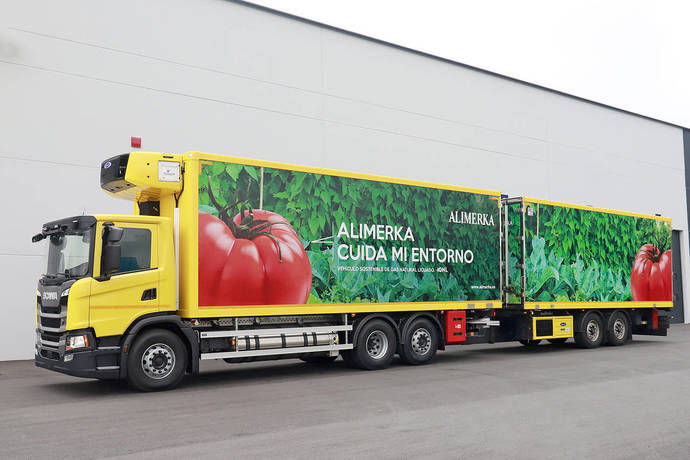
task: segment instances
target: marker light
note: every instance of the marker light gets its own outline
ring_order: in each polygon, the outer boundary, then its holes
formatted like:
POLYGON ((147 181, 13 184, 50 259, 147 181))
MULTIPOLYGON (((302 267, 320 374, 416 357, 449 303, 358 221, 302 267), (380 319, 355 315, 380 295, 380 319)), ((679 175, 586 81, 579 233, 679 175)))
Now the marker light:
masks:
POLYGON ((141 138, 139 137, 131 137, 131 147, 134 148, 141 148, 141 138))

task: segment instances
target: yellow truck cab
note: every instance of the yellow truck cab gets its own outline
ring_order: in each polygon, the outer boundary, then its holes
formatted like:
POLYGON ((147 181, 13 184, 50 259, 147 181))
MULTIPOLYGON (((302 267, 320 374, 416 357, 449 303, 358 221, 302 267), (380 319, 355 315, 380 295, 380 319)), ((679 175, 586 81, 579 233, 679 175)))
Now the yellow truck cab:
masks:
POLYGON ((670 251, 663 244, 670 232, 670 219, 533 199, 501 197, 501 192, 193 152, 178 155, 137 151, 109 158, 100 165, 101 187, 107 194, 134 202, 132 215, 99 214, 71 217, 46 223, 32 241, 46 244, 47 264, 36 288, 36 366, 81 377, 127 380, 135 389, 147 391, 173 388, 188 373, 198 373, 200 359, 222 359, 230 363, 267 359, 298 358, 313 364, 327 364, 340 356, 353 367, 370 370, 388 368, 396 354, 407 364, 425 364, 448 345, 518 341, 532 348, 544 339, 556 345, 572 338, 583 348, 595 348, 602 344, 623 345, 633 334, 666 335, 671 307, 670 251), (607 240, 616 230, 595 235, 589 226, 579 229, 582 237, 608 246, 607 260, 583 260, 580 253, 568 254, 550 240, 551 216, 566 214, 581 222, 604 216, 609 226, 625 228, 631 243, 620 249, 607 240), (646 276, 654 265, 655 280, 646 276))
MULTIPOLYGON (((176 268, 173 218, 176 196, 182 189, 181 165, 180 156, 142 153, 134 155, 121 155, 103 162, 101 168, 101 184, 103 189, 112 195, 134 201, 135 214, 79 216, 46 223, 33 240, 47 239, 47 268, 37 287, 37 306, 36 365, 78 376, 105 379, 127 378, 126 359, 134 338, 148 324, 155 324, 180 336, 188 348, 197 343, 196 334, 175 315, 177 308, 176 268)), ((159 346, 150 349, 152 375, 165 373, 165 360, 170 356, 169 346, 159 346), (164 363, 162 369, 155 369, 156 363, 164 363)), ((196 371, 198 364, 192 365, 189 359, 188 371, 196 371)))

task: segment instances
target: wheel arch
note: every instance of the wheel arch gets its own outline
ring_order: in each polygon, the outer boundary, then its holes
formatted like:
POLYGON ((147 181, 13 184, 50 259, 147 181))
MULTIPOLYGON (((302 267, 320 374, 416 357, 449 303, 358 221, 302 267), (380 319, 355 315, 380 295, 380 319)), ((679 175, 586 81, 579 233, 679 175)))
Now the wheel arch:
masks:
POLYGON ((356 344, 361 330, 364 325, 371 321, 375 319, 381 319, 387 322, 393 329, 396 335, 397 342, 400 343, 401 339, 401 334, 398 326, 395 320, 390 315, 383 313, 374 313, 366 316, 360 320, 356 320, 353 325, 352 343, 356 344))
POLYGON ((620 313, 624 315, 627 319, 629 325, 632 325, 632 319, 629 311, 624 309, 617 309, 612 311, 607 315, 605 319, 608 326, 611 319, 615 313, 620 313))
POLYGON ((601 311, 597 310, 587 310, 575 316, 576 319, 573 332, 577 333, 579 332, 583 332, 584 328, 584 323, 586 319, 591 315, 595 315, 599 317, 604 328, 607 326, 609 317, 605 316, 601 311))
POLYGON ((180 337, 187 350, 188 356, 187 371, 193 374, 198 374, 199 368, 199 347, 197 334, 192 328, 184 324, 179 316, 163 313, 156 313, 148 315, 144 315, 131 324, 125 333, 122 337, 120 356, 120 378, 124 379, 127 378, 127 362, 129 350, 132 344, 139 334, 147 330, 154 329, 165 329, 174 333, 180 337))

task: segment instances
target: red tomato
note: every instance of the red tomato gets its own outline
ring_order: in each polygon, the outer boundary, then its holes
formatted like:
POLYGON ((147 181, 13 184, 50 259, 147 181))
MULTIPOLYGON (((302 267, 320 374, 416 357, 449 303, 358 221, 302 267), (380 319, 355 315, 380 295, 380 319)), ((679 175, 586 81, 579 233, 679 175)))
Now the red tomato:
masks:
POLYGON ((639 249, 633 265, 631 276, 631 285, 632 297, 634 301, 672 301, 672 267, 671 250, 667 250, 663 253, 655 246, 651 244, 645 244, 639 249))
POLYGON ((243 212, 244 222, 237 214, 232 220, 233 230, 222 220, 208 213, 199 211, 199 305, 210 306, 297 304, 306 303, 311 287, 311 266, 305 250, 296 232, 282 216, 266 210, 255 210, 250 214, 248 210, 243 212))

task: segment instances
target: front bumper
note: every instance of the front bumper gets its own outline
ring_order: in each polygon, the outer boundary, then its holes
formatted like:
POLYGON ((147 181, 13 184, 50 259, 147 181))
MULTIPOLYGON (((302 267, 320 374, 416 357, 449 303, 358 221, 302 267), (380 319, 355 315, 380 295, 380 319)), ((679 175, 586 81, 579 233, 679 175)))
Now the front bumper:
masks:
POLYGON ((120 352, 120 346, 112 346, 92 348, 71 352, 66 352, 64 348, 64 338, 58 348, 47 347, 40 344, 36 347, 35 360, 35 366, 79 377, 102 379, 116 379, 120 378, 119 356, 120 352))
POLYGON ((96 357, 97 349, 83 352, 72 353, 73 359, 67 362, 58 360, 54 360, 46 358, 37 354, 35 357, 35 366, 59 372, 78 377, 101 379, 120 379, 119 366, 100 367, 96 365, 96 357))

